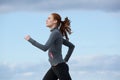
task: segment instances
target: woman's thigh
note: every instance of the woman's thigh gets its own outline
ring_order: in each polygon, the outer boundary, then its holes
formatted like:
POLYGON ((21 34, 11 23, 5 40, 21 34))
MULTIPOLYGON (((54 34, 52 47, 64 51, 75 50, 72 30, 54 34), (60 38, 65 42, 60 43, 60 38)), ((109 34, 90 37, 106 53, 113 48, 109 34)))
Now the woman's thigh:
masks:
POLYGON ((51 67, 45 75, 43 79, 44 80, 57 80, 58 78, 54 72, 53 71, 51 67))
POLYGON ((69 68, 67 64, 65 63, 63 63, 56 66, 57 67, 52 67, 52 68, 54 72, 57 76, 59 79, 60 80, 72 80, 69 73, 69 68))

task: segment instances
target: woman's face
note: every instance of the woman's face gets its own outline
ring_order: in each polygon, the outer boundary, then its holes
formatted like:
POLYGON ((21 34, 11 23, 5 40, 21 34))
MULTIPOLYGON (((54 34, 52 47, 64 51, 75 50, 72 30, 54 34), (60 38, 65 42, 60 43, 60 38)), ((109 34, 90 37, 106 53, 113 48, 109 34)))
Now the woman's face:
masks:
POLYGON ((56 25, 57 21, 58 20, 54 20, 53 15, 49 15, 46 21, 46 26, 51 28, 52 26, 56 25))

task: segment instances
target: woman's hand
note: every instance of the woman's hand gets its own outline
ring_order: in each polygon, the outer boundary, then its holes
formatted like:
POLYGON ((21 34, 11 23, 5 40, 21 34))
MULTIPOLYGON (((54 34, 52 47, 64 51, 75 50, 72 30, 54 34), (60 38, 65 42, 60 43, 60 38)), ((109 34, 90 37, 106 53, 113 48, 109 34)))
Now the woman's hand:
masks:
POLYGON ((24 38, 25 40, 29 40, 30 39, 30 35, 26 35, 24 38))

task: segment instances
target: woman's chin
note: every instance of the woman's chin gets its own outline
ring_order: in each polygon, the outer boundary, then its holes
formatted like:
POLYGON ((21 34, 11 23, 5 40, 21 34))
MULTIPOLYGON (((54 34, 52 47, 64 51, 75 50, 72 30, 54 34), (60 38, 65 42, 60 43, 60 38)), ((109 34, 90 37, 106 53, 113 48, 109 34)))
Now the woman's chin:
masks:
POLYGON ((45 26, 48 27, 48 25, 45 26))
POLYGON ((48 26, 47 24, 46 27, 50 28, 49 24, 48 26))
POLYGON ((50 28, 49 27, 49 26, 46 25, 46 27, 50 28))

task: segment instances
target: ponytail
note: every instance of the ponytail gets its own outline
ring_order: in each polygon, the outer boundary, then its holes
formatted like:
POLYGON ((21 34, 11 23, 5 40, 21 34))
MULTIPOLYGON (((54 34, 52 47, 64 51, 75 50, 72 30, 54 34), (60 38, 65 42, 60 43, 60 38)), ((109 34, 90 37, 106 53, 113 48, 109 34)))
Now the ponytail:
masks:
POLYGON ((56 13, 52 13, 53 18, 56 20, 57 20, 57 26, 58 26, 60 31, 62 34, 63 37, 64 35, 66 39, 69 40, 68 35, 66 34, 71 34, 70 21, 67 16, 64 21, 61 21, 61 16, 60 15, 56 13))
POLYGON ((61 23, 60 30, 63 36, 65 36, 65 37, 68 41, 69 39, 67 34, 71 34, 72 33, 71 30, 70 25, 70 21, 67 16, 64 21, 61 21, 61 23))

